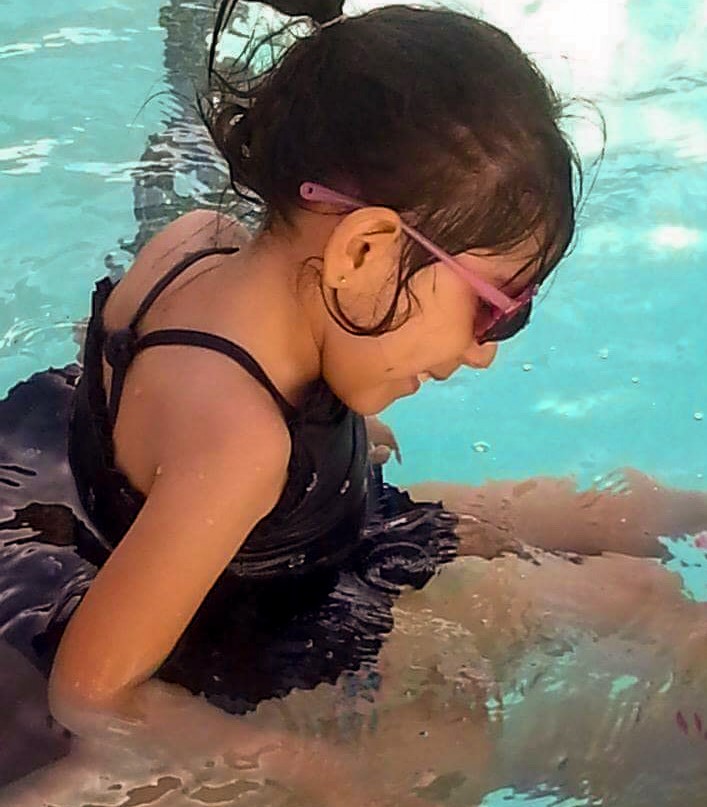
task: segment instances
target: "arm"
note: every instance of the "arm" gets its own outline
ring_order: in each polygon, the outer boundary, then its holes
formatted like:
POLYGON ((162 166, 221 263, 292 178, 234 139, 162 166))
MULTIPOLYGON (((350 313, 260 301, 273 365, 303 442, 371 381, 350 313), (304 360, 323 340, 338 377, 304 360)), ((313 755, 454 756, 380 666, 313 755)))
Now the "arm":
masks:
POLYGON ((505 481, 491 482, 479 488, 454 484, 430 483, 416 486, 410 491, 414 498, 441 498, 445 506, 460 516, 461 553, 492 557, 504 551, 517 551, 525 544, 548 550, 569 551, 592 556, 607 551, 642 557, 658 557, 664 553, 658 537, 696 532, 707 527, 707 492, 683 491, 663 486, 654 479, 633 469, 624 469, 612 477, 607 485, 578 492, 574 479, 539 477, 520 482, 505 481))
MULTIPOLYGON (((204 758, 222 757, 242 766, 244 760, 261 775, 292 784, 322 800, 324 793, 336 807, 382 804, 374 786, 355 769, 355 757, 345 748, 321 739, 265 725, 256 712, 247 720, 227 714, 177 686, 150 679, 186 627, 202 600, 257 521, 274 507, 285 481, 290 448, 288 433, 268 394, 248 380, 242 389, 227 386, 222 377, 211 387, 202 374, 192 402, 181 400, 167 412, 156 412, 152 420, 164 435, 157 464, 161 467, 138 519, 105 564, 71 620, 58 651, 50 681, 50 705, 55 716, 82 738, 101 741, 111 759, 126 747, 146 759, 166 756, 191 770, 204 758), (239 419, 233 419, 233 401, 238 401, 239 419), (224 410, 213 402, 223 392, 224 410)), ((73 754, 64 775, 75 767, 73 754)), ((413 798, 399 804, 422 804, 413 798)))
POLYGON ((231 417, 227 430, 220 403, 178 402, 166 423, 158 421, 161 438, 157 453, 160 475, 156 477, 140 515, 98 575, 71 620, 58 651, 50 681, 50 707, 59 720, 79 734, 100 732, 113 722, 129 720, 155 727, 150 712, 152 689, 146 682, 172 649, 204 597, 255 524, 274 506, 284 484, 289 453, 289 436, 280 417, 264 391, 248 389, 244 383, 239 395, 240 425, 231 417))

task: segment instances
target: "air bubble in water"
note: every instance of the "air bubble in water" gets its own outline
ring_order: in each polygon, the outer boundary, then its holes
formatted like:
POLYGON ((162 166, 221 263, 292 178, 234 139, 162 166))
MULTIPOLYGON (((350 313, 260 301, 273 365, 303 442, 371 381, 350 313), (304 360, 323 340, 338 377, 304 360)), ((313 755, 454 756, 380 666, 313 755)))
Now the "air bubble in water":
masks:
POLYGON ((694 413, 694 419, 697 421, 702 421, 704 417, 704 413, 700 411, 694 413))
POLYGON ((634 384, 638 384, 640 383, 640 379, 638 376, 634 376, 631 378, 631 382, 634 384))
POLYGON ((524 372, 528 372, 533 370, 533 364, 529 362, 522 364, 522 369, 524 372))
POLYGON ((607 348, 603 348, 599 350, 598 355, 600 359, 607 359, 609 355, 609 349, 607 348))
POLYGON ((490 445, 483 441, 478 441, 473 444, 473 450, 477 453, 487 453, 490 449, 490 445))

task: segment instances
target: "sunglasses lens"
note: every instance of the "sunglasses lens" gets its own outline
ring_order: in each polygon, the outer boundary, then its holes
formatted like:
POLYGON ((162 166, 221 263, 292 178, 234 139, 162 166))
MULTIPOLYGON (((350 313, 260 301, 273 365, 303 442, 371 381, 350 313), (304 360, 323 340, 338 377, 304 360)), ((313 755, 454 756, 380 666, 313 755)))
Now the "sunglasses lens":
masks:
POLYGON ((482 344, 489 342, 498 342, 507 340, 514 336, 524 328, 529 323, 532 306, 530 299, 526 304, 516 310, 508 315, 503 315, 499 319, 489 322, 487 326, 482 323, 477 336, 477 343, 482 344))

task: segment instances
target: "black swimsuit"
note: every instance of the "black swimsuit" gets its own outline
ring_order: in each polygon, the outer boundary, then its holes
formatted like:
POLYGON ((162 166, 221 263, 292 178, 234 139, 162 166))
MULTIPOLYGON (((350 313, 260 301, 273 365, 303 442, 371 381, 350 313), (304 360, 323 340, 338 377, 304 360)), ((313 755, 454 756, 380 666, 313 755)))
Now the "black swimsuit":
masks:
POLYGON ((222 352, 241 366, 269 391, 282 412, 291 436, 292 454, 286 486, 276 507, 256 527, 211 590, 157 676, 185 686, 232 713, 246 711, 265 698, 284 695, 295 687, 306 689, 342 678, 365 688, 376 684, 375 661, 383 637, 392 627, 392 604, 403 585, 420 587, 456 552, 455 518, 437 504, 416 502, 369 472, 363 420, 344 406, 323 383, 316 384, 299 410, 289 405, 252 357, 240 347, 217 336, 195 331, 169 330, 137 335, 140 320, 160 293, 194 261, 218 250, 206 250, 190 256, 165 275, 144 301, 128 329, 107 335, 102 326, 102 309, 113 286, 108 279, 98 282, 87 336, 83 374, 76 365, 40 373, 14 388, 0 406, 0 635, 46 674, 68 619, 99 568, 136 518, 145 499, 114 465, 112 431, 125 374, 136 353, 153 345, 182 344, 222 352), (102 381, 102 354, 113 366, 113 387, 106 403, 102 381))
POLYGON ((126 375, 133 358, 140 352, 153 346, 184 345, 222 353, 242 367, 271 394, 287 425, 292 447, 286 486, 275 508, 255 527, 230 565, 231 572, 250 577, 268 577, 301 569, 308 570, 320 566, 338 566, 358 545, 365 511, 367 476, 367 447, 364 421, 336 399, 324 384, 316 385, 299 411, 289 404, 253 357, 241 347, 221 337, 195 330, 165 329, 138 336, 138 327, 150 308, 171 283, 198 260, 214 254, 232 254, 235 249, 206 249, 188 256, 164 276, 147 295, 126 329, 106 334, 102 324, 102 310, 113 286, 107 278, 97 284, 85 347, 85 369, 78 387, 70 441, 70 457, 83 503, 101 532, 114 547, 133 523, 145 499, 115 467, 112 435, 126 375), (113 371, 109 400, 106 406, 102 374, 102 357, 104 353, 113 371))

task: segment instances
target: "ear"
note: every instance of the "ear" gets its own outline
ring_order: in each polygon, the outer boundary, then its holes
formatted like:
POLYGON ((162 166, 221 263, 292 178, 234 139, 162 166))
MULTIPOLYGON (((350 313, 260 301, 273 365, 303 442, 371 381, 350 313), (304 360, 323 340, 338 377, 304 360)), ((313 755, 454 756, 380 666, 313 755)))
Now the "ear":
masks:
POLYGON ((401 224, 399 215, 393 210, 382 207, 367 207, 348 214, 337 226, 330 236, 325 248, 322 278, 325 285, 333 289, 350 289, 361 292, 370 291, 375 293, 388 278, 400 257, 400 244, 401 224))

